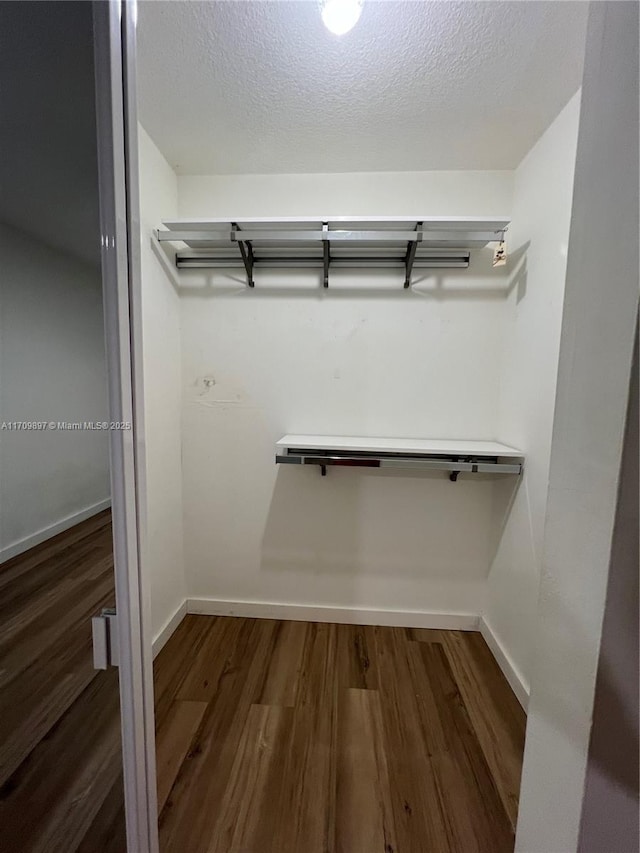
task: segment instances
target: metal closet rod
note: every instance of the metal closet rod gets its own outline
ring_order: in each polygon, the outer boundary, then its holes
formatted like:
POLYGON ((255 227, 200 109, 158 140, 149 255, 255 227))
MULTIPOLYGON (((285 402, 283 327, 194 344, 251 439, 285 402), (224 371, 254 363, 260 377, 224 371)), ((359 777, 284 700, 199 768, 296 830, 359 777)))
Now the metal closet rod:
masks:
MULTIPOLYGON (((193 252, 179 252, 176 257, 176 267, 181 268, 208 268, 229 269, 245 266, 242 257, 217 256, 193 252)), ((405 269, 406 261, 401 257, 368 257, 329 258, 330 268, 354 269, 361 268, 380 268, 405 269)), ((320 257, 257 257, 253 257, 254 268, 324 268, 326 259, 320 257)), ((469 252, 462 251, 454 255, 442 255, 414 258, 413 268, 466 268, 469 264, 469 252)))

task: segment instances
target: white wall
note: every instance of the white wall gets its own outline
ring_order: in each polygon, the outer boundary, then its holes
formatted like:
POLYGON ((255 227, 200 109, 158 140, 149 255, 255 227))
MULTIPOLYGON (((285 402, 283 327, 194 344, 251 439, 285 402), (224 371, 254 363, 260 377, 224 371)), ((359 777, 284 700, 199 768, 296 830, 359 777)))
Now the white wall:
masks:
POLYGON ((177 209, 177 188, 175 175, 144 129, 139 127, 142 299, 143 327, 142 331, 144 404, 144 425, 146 493, 142 535, 144 568, 151 580, 152 630, 155 639, 186 598, 184 567, 182 516, 181 417, 181 354, 179 297, 173 278, 173 270, 165 255, 158 250, 152 232, 159 224, 158 216, 175 216, 177 209))
POLYGON ((526 452, 525 472, 515 495, 508 482, 497 483, 494 492, 497 530, 501 535, 489 577, 484 618, 491 631, 509 657, 524 686, 528 690, 537 623, 537 603, 540 576, 560 338, 580 102, 579 94, 575 95, 516 170, 512 218, 508 234, 512 286, 507 305, 508 313, 501 373, 498 433, 503 441, 526 452))
MULTIPOLYGON (((108 420, 107 389, 100 268, 44 244, 21 231, 0 224, 0 306, 0 422, 11 421, 75 422, 108 420)), ((8 431, 0 429, 0 559, 7 559, 109 505, 108 432, 79 430, 8 431)))
MULTIPOLYGON (((409 292, 403 290, 400 274, 335 272, 328 292, 318 288, 318 273, 265 271, 250 292, 239 275, 212 278, 207 271, 182 271, 183 441, 185 552, 190 597, 412 611, 480 612, 494 542, 491 527, 491 481, 463 480, 453 485, 444 474, 429 478, 334 470, 323 479, 316 470, 276 468, 273 445, 285 432, 369 435, 496 438, 508 273, 491 269, 491 251, 477 253, 469 271, 440 271, 426 276, 409 292)), ((202 216, 375 215, 510 216, 512 175, 500 172, 366 175, 179 177, 179 216, 202 216)))
POLYGON ((234 218, 316 216, 320 217, 385 215, 411 218, 415 215, 454 216, 490 215, 500 217, 510 212, 513 188, 513 171, 442 171, 438 172, 394 172, 315 174, 179 176, 179 217, 227 217, 234 218))
MULTIPOLYGON (((580 119, 550 471, 550 480, 540 593, 536 657, 534 663, 516 845, 517 853, 573 853, 577 848, 613 530, 634 337, 637 326, 638 294, 638 7, 635 3, 591 3, 580 119)), ((637 743, 629 742, 628 749, 637 750, 637 743)))

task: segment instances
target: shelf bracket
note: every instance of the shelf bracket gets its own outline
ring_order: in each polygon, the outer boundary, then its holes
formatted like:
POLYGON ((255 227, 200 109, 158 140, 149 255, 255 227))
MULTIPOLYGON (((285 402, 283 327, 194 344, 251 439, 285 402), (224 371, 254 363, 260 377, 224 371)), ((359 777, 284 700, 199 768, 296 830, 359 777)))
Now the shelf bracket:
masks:
POLYGON ((418 222, 415 230, 420 233, 416 240, 413 240, 408 243, 405 259, 405 276, 404 289, 408 289, 410 287, 412 271, 418 244, 422 238, 423 222, 418 222))
MULTIPOLYGON (((250 242, 241 240, 238 240, 238 244, 243 263, 246 271, 247 279, 247 283, 250 288, 254 287, 253 273, 254 265, 254 260, 253 249, 250 242)), ((237 223, 232 223, 232 227, 237 232, 241 230, 238 227, 237 223)))
POLYGON ((329 288, 329 276, 330 254, 330 246, 328 237, 323 235, 328 235, 328 223, 324 222, 322 226, 323 238, 323 284, 324 288, 329 288))

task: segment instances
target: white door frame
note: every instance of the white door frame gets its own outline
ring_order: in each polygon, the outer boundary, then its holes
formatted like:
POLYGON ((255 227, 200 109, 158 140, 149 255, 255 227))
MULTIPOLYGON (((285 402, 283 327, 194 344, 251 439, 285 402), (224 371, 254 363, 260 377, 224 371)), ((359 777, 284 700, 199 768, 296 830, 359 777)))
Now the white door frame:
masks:
POLYGON ((148 585, 142 582, 140 551, 140 480, 143 475, 140 340, 132 331, 138 326, 140 289, 137 136, 137 116, 135 94, 135 48, 136 0, 97 0, 93 3, 101 231, 102 271, 109 386, 110 420, 132 424, 130 429, 110 431, 111 484, 117 621, 118 631, 120 700, 127 843, 128 853, 158 853, 158 841, 153 693, 153 668, 148 585))

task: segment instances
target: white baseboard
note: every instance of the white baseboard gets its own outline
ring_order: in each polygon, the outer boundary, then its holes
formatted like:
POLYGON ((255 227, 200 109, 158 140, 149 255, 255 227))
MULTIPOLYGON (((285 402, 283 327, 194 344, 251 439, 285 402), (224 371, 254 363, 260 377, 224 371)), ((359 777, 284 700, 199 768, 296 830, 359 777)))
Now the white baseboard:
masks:
POLYGON ((524 710, 527 710, 529 698, 529 686, 513 662, 494 632, 483 616, 479 618, 479 629, 494 657, 517 698, 524 710))
POLYGON ((153 658, 157 656, 162 649, 183 620, 187 613, 187 601, 183 601, 176 610, 169 618, 153 640, 152 648, 153 658))
POLYGON ((396 611, 381 609, 371 609, 248 601, 234 601, 205 598, 188 598, 186 604, 188 614, 233 616, 336 623, 460 630, 478 630, 478 616, 474 614, 413 611, 396 611))
POLYGON ((0 549, 0 564, 18 555, 87 519, 110 507, 111 499, 107 498, 64 518, 59 521, 40 530, 10 545, 0 549))

